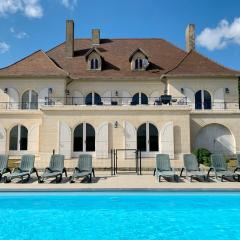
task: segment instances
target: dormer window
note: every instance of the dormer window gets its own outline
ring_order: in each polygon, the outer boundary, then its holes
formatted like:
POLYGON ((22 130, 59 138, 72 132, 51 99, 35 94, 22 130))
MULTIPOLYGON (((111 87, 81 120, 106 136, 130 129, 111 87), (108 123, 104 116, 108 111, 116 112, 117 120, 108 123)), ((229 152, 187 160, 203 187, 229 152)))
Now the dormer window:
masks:
POLYGON ((147 68, 149 64, 148 58, 147 54, 141 49, 139 48, 135 50, 131 55, 129 59, 129 60, 131 63, 131 68, 133 71, 136 70, 147 70, 147 68))
POLYGON ((91 62, 90 66, 91 64, 90 69, 93 70, 98 70, 99 68, 99 64, 98 59, 94 58, 92 60, 91 58, 91 62))
POLYGON ((103 58, 101 54, 98 49, 94 48, 93 48, 89 50, 85 56, 87 63, 87 69, 90 70, 94 70, 94 71, 98 70, 98 71, 102 70, 102 64, 103 58))
POLYGON ((139 58, 138 57, 135 61, 135 68, 136 70, 143 69, 143 59, 139 58))

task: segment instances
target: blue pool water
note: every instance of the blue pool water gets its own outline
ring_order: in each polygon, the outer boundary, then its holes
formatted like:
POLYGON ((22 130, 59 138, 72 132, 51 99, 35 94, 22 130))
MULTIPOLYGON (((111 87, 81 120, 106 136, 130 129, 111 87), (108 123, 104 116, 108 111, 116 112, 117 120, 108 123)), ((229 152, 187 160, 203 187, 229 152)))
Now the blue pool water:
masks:
POLYGON ((81 239, 85 240, 92 239, 110 240, 115 239, 147 239, 151 240, 156 239, 161 240, 168 239, 202 239, 207 240, 212 239, 217 240, 240 239, 240 193, 132 193, 106 193, 16 193, 12 194, 8 193, 0 193, 0 239, 81 239))

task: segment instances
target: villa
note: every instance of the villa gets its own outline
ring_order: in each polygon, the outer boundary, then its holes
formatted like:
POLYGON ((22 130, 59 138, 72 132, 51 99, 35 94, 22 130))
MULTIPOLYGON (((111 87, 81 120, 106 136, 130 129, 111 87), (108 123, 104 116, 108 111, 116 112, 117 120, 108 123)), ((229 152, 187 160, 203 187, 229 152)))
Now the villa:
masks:
MULTIPOLYGON (((238 89, 240 72, 230 69, 219 64, 198 53, 195 49, 195 28, 193 24, 188 25, 186 32, 186 49, 182 50, 165 40, 161 39, 101 39, 99 29, 92 29, 92 39, 76 39, 74 35, 74 24, 73 20, 66 20, 66 41, 46 52, 40 50, 7 67, 0 69, 0 154, 7 154, 13 159, 27 153, 36 154, 36 167, 46 167, 53 152, 65 155, 66 167, 72 167, 79 154, 88 153, 92 155, 94 167, 105 168, 110 167, 111 157, 111 149, 139 149, 142 153, 144 167, 153 167, 155 163, 155 155, 159 152, 169 154, 172 160, 178 160, 182 158, 182 154, 188 153, 197 148, 206 148, 212 153, 221 153, 230 156, 240 151, 240 128, 239 93, 238 89)), ((134 167, 135 151, 122 151, 119 157, 119 164, 123 167, 134 167)))

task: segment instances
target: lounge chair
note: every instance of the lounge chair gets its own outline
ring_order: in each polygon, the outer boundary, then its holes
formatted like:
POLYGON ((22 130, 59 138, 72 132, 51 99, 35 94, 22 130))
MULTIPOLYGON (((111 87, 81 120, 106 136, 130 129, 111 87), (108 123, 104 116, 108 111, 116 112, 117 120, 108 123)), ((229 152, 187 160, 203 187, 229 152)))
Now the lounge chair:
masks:
POLYGON ((238 176, 237 174, 232 171, 228 170, 226 161, 225 160, 223 154, 212 154, 211 157, 211 167, 208 172, 208 178, 210 173, 213 169, 215 175, 215 179, 218 180, 218 177, 220 177, 222 182, 224 177, 232 177, 234 180, 236 176, 238 176))
POLYGON ((173 178, 174 181, 178 182, 178 177, 175 173, 170 164, 170 159, 168 154, 157 154, 156 157, 156 166, 155 173, 154 173, 158 179, 159 183, 161 181, 161 177, 169 177, 173 178))
POLYGON ((88 177, 90 183, 92 179, 92 176, 95 176, 93 167, 92 166, 92 156, 88 154, 83 154, 79 156, 77 167, 75 167, 73 174, 70 178, 70 182, 72 183, 76 181, 74 180, 78 178, 88 177))
POLYGON ((0 155, 0 182, 2 179, 3 174, 8 173, 8 172, 11 173, 11 171, 8 167, 8 155, 0 155))
POLYGON ((38 177, 38 173, 36 168, 34 167, 35 157, 34 155, 23 155, 21 159, 20 165, 19 167, 14 169, 10 175, 11 176, 4 176, 4 182, 7 183, 11 182, 12 179, 21 178, 22 184, 24 181, 24 177, 26 177, 25 181, 28 182, 32 173, 36 173, 37 178, 38 177))
POLYGON ((56 154, 51 156, 49 167, 45 168, 44 172, 41 177, 38 178, 38 182, 41 183, 45 182, 44 181, 44 179, 51 178, 55 178, 57 183, 60 183, 62 180, 62 176, 64 172, 67 178, 67 172, 65 167, 64 166, 64 155, 56 154))
POLYGON ((196 157, 194 154, 185 154, 183 155, 184 167, 186 179, 189 177, 191 182, 194 177, 199 178, 204 178, 202 179, 207 180, 207 173, 204 173, 206 172, 200 170, 197 158, 196 157))
POLYGON ((238 175, 238 181, 240 181, 240 154, 236 154, 237 159, 237 163, 236 167, 234 171, 234 173, 238 175))

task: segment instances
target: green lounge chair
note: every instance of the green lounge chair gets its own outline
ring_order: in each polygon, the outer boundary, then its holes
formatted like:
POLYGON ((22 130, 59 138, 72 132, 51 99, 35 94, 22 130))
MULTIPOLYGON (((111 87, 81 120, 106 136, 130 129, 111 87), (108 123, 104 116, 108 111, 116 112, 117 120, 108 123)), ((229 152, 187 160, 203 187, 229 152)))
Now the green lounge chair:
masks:
POLYGON ((38 182, 41 183, 45 182, 44 181, 44 179, 51 178, 56 178, 56 182, 59 183, 62 181, 62 176, 64 172, 67 178, 67 172, 65 167, 64 166, 64 155, 56 154, 51 156, 49 167, 45 168, 44 172, 41 177, 38 178, 38 182))
POLYGON ((234 180, 237 175, 232 171, 228 170, 226 161, 225 160, 223 154, 212 154, 211 157, 211 167, 208 172, 208 178, 210 173, 213 169, 215 176, 215 178, 217 181, 219 176, 220 177, 222 182, 224 177, 232 177, 234 180))
POLYGON ((21 159, 20 165, 19 167, 14 169, 8 178, 8 176, 5 176, 4 178, 4 182, 7 183, 11 182, 12 179, 21 178, 23 184, 24 180, 24 177, 26 177, 25 181, 28 182, 32 173, 36 173, 38 179, 38 173, 36 168, 34 167, 35 157, 34 155, 23 155, 21 159))
POLYGON ((156 177, 157 177, 159 182, 161 181, 161 177, 169 177, 173 178, 174 181, 178 182, 178 177, 175 173, 170 164, 170 159, 168 154, 157 154, 156 157, 156 167, 155 171, 156 177))
POLYGON ((90 183, 93 175, 95 178, 94 170, 92 166, 92 156, 88 154, 81 154, 83 155, 79 155, 79 157, 77 167, 75 167, 73 174, 70 178, 70 182, 72 183, 75 182, 75 179, 84 177, 88 177, 90 183))
POLYGON ((200 170, 197 158, 196 157, 194 154, 185 154, 183 155, 184 167, 186 179, 189 177, 191 182, 194 177, 199 178, 204 178, 202 179, 207 180, 207 173, 204 173, 206 172, 200 170))
POLYGON ((8 155, 0 155, 0 182, 2 179, 3 174, 8 173, 8 172, 11 173, 11 171, 8 167, 8 155))

